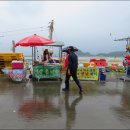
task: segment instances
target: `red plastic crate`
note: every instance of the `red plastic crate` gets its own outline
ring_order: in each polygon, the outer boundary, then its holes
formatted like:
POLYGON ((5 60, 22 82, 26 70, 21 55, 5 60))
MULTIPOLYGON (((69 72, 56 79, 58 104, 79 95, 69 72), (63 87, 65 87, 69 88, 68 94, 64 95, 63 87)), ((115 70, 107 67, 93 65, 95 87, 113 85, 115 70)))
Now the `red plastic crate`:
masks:
POLYGON ((23 69, 24 67, 23 62, 15 62, 17 63, 13 62, 12 65, 12 69, 23 69))
POLYGON ((90 59, 90 62, 94 62, 96 65, 97 66, 101 66, 106 67, 107 65, 107 63, 105 59, 90 59))

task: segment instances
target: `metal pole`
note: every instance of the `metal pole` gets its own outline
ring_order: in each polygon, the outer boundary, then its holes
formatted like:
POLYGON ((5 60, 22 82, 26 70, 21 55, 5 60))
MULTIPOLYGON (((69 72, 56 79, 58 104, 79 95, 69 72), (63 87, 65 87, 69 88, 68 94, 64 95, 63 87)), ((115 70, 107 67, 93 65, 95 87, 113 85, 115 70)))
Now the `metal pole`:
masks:
POLYGON ((34 45, 34 61, 36 61, 36 47, 34 45))
POLYGON ((62 60, 62 45, 60 48, 61 55, 60 60, 61 58, 60 64, 62 60))
POLYGON ((12 40, 12 52, 15 53, 15 42, 16 41, 12 40))
POLYGON ((32 47, 32 67, 33 65, 33 45, 32 47))
POLYGON ((59 48, 59 60, 60 58, 60 46, 59 48))

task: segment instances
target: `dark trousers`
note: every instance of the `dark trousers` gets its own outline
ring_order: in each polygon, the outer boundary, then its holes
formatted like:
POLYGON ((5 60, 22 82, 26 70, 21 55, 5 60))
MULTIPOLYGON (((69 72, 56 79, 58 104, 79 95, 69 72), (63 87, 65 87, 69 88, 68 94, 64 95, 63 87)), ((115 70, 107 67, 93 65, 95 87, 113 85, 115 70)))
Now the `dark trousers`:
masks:
POLYGON ((68 89, 69 89, 69 82, 70 76, 72 76, 73 79, 79 88, 80 92, 82 89, 80 82, 77 77, 77 67, 76 69, 70 70, 71 75, 70 75, 68 75, 68 68, 66 72, 65 83, 65 88, 68 89))

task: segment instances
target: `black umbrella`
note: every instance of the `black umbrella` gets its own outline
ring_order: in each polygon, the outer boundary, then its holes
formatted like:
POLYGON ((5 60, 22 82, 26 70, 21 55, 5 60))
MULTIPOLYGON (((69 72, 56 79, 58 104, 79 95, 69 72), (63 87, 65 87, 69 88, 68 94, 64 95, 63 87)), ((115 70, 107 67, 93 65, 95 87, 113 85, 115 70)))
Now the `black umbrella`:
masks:
POLYGON ((73 46, 68 46, 64 48, 63 47, 62 52, 67 52, 69 48, 72 48, 73 47, 74 51, 78 51, 78 49, 77 48, 73 46))

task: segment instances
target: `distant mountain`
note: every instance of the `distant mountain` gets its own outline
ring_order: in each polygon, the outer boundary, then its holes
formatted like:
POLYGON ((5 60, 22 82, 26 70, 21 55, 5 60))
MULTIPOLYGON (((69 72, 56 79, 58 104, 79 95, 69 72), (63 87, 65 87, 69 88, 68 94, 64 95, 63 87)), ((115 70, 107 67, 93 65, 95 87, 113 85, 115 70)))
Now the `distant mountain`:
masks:
POLYGON ((125 52, 126 51, 114 51, 116 52, 104 53, 100 53, 96 55, 98 56, 102 55, 103 56, 107 56, 114 57, 114 56, 118 57, 122 57, 125 52))
POLYGON ((118 51, 106 53, 99 53, 95 55, 88 52, 85 52, 85 53, 80 50, 79 50, 75 53, 79 56, 96 56, 109 57, 116 57, 114 56, 118 57, 122 57, 125 52, 126 51, 118 51))
POLYGON ((79 50, 75 53, 79 56, 94 56, 88 52, 85 52, 85 53, 80 50, 79 50))

